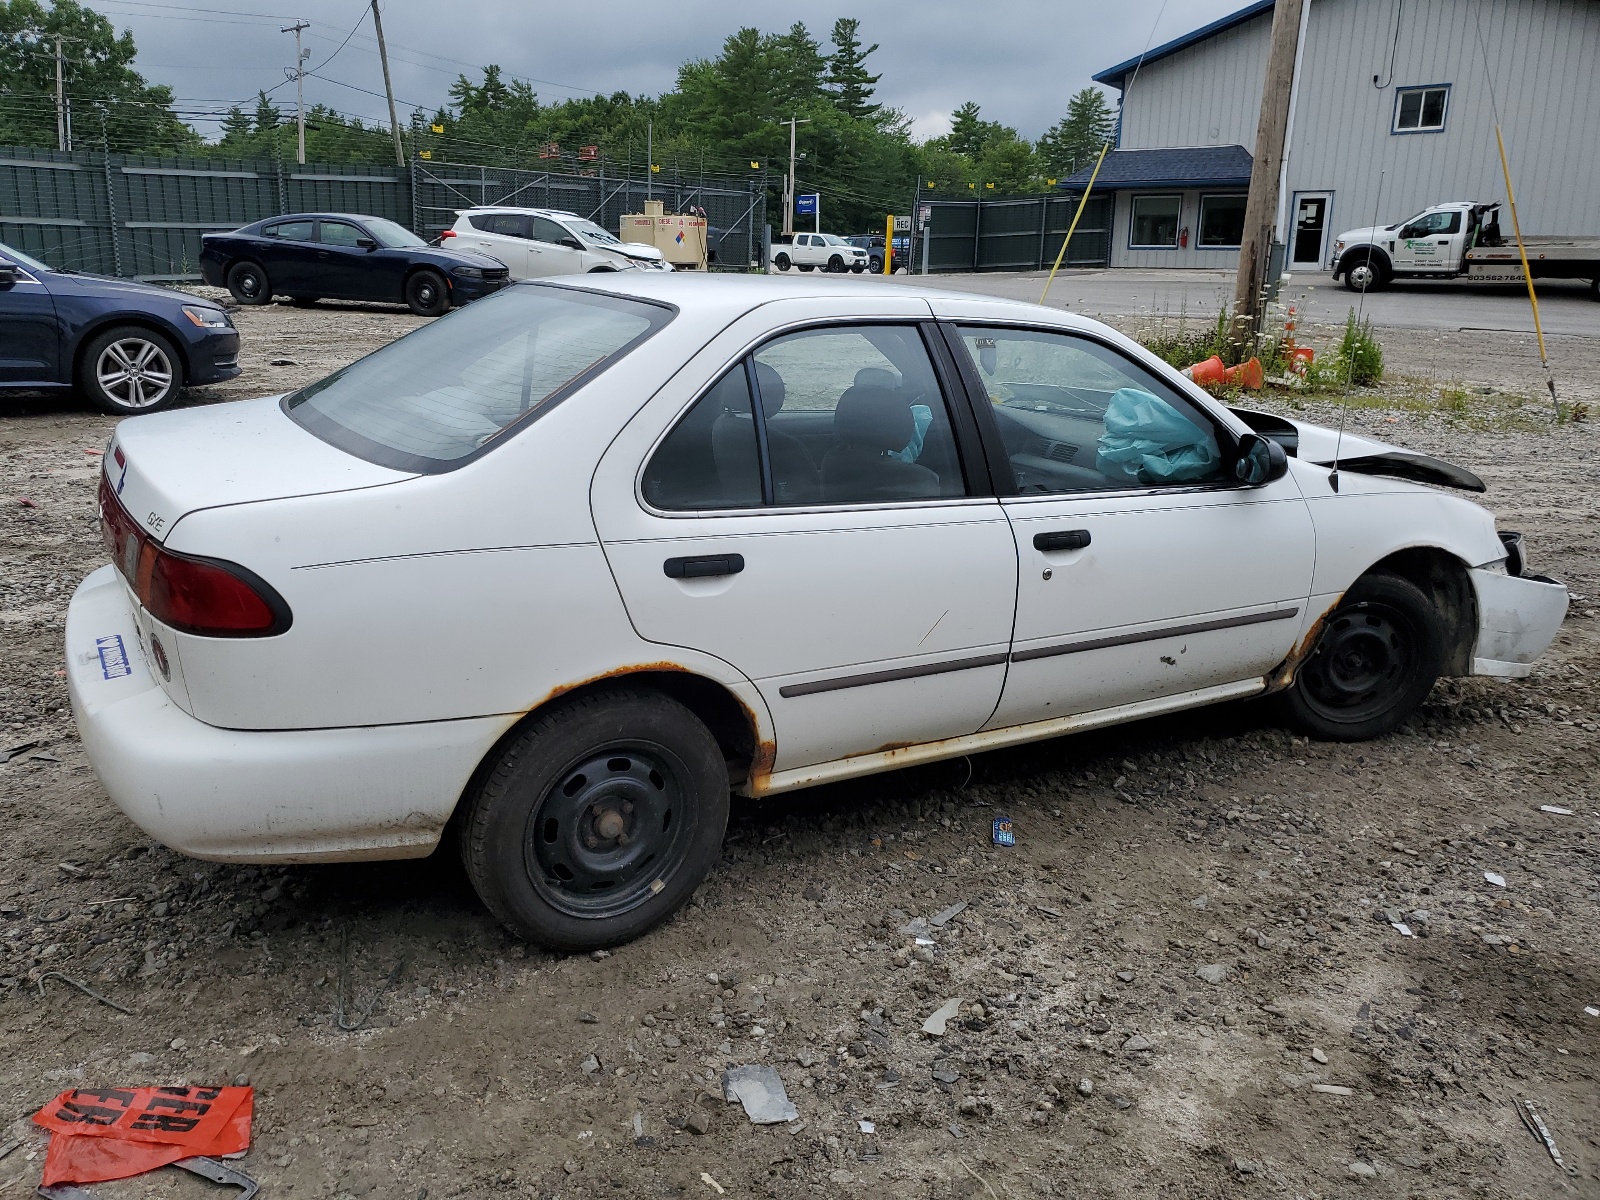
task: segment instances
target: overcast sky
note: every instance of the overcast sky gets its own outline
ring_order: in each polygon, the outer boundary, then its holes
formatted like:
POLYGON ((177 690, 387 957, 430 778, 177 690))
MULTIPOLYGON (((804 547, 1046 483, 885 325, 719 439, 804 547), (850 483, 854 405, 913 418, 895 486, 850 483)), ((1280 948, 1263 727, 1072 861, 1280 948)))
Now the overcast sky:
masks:
MULTIPOLYGON (((438 108, 459 71, 474 77, 487 61, 531 82, 544 101, 615 91, 655 94, 671 87, 681 61, 716 54, 725 36, 743 23, 774 32, 802 19, 823 45, 836 16, 859 17, 866 42, 881 44, 868 63, 882 75, 877 97, 911 115, 919 139, 946 132, 950 110, 970 98, 985 112, 1035 139, 1063 114, 1067 99, 1097 71, 1140 53, 1149 42, 1155 46, 1242 6, 1243 0, 1127 0, 1114 4, 1081 0, 923 0, 918 4, 855 0, 850 4, 752 0, 736 5, 695 0, 647 3, 484 0, 441 4, 436 0, 385 0, 382 17, 403 122, 411 107, 438 108)), ((280 84, 293 60, 293 37, 278 30, 297 18, 312 22, 304 36, 319 78, 306 78, 306 101, 386 123, 382 78, 367 0, 85 0, 136 37, 139 68, 149 80, 170 85, 188 113, 217 112, 236 101, 248 108, 256 92, 280 84), (349 42, 327 61, 353 28, 349 42)), ((282 108, 293 110, 292 82, 272 94, 282 108)), ((216 124, 194 117, 193 123, 211 137, 216 124)))

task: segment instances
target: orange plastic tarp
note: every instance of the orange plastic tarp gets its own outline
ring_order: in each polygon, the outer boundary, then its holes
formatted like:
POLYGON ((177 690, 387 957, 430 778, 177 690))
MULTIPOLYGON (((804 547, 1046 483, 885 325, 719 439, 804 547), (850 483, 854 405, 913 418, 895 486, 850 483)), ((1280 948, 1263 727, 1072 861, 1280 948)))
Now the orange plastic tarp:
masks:
POLYGON ((254 1093, 250 1087, 144 1087, 140 1088, 76 1089, 63 1092, 33 1116, 34 1122, 52 1133, 41 1183, 88 1183, 128 1178, 185 1158, 236 1154, 248 1150, 254 1093))

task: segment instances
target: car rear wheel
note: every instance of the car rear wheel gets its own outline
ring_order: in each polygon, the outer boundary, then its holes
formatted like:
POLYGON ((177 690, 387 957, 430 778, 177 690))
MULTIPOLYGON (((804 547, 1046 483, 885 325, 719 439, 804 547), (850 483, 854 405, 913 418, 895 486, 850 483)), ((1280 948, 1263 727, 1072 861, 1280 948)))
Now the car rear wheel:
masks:
POLYGON ((444 314, 450 308, 450 297, 446 282, 441 274, 431 269, 424 269, 413 274, 407 281, 405 289, 405 300, 411 312, 418 316, 435 317, 444 314))
POLYGON ((779 253, 774 258, 774 265, 778 271, 788 271, 791 266, 791 259, 787 254, 779 253))
POLYGON ((1282 696, 1289 720, 1303 732, 1325 740, 1356 741, 1377 737, 1400 728, 1427 696, 1440 670, 1444 652, 1444 629, 1433 603, 1414 583, 1387 572, 1374 572, 1357 581, 1325 620, 1316 647, 1297 672, 1295 681, 1282 696))
POLYGON ((110 329, 94 337, 84 349, 81 361, 80 380, 89 397, 102 410, 115 415, 139 414, 153 412, 169 406, 177 397, 182 385, 181 362, 172 343, 164 336, 142 327, 124 326, 110 329))
POLYGON ((1380 291, 1388 284, 1388 273, 1382 261, 1374 255, 1365 255, 1347 262, 1344 272, 1344 283, 1349 290, 1357 292, 1380 291))
POLYGON ((233 265, 227 276, 227 286, 234 299, 241 304, 257 305, 269 303, 272 297, 269 279, 263 267, 253 261, 241 261, 233 265))
POLYGON ((587 695, 542 713, 510 741, 469 798, 460 834, 465 868, 485 906, 514 934, 552 949, 571 952, 604 948, 634 939, 664 921, 687 901, 717 860, 729 813, 729 781, 722 751, 706 727, 679 702, 654 692, 622 690, 587 695))

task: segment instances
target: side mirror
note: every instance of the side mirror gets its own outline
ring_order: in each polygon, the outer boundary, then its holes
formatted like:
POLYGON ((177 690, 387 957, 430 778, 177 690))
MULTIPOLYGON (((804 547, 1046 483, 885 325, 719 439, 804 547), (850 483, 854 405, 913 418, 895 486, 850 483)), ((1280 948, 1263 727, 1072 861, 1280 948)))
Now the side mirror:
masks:
POLYGON ((18 269, 12 264, 5 262, 0 262, 0 285, 10 285, 16 283, 20 277, 18 269))
POLYGON ((1245 434, 1239 441, 1237 458, 1234 465, 1235 479, 1247 486, 1261 486, 1285 476, 1288 469, 1287 455, 1283 447, 1275 441, 1257 434, 1245 434))
POLYGON ((562 238, 559 244, 565 247, 576 250, 583 250, 584 246, 577 238, 570 235, 562 238))
POLYGON ((356 243, 358 247, 368 251, 372 251, 378 249, 378 243, 373 238, 363 237, 357 239, 356 243))

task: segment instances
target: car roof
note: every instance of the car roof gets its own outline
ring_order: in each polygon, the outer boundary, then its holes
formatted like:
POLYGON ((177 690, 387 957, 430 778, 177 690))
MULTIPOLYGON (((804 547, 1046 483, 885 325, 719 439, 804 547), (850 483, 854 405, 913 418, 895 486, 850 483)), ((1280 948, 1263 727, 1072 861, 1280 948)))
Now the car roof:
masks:
POLYGON ((289 221, 313 219, 368 221, 387 219, 368 214, 360 214, 344 212, 304 212, 274 216, 260 219, 256 224, 273 224, 289 221))
POLYGON ((481 205, 457 210, 457 216, 473 213, 493 213, 500 212, 518 214, 540 215, 550 217, 567 217, 583 219, 579 214, 565 210, 521 206, 481 205))

